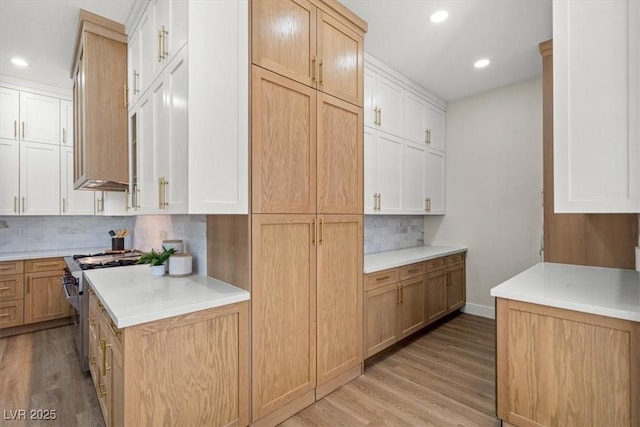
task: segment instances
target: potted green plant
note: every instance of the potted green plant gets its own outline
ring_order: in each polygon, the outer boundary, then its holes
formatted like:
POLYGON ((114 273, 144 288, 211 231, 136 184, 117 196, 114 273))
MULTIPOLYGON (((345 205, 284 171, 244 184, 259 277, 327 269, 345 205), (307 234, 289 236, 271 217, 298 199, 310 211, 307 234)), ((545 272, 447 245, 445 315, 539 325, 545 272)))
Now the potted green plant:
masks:
POLYGON ((166 249, 163 246, 161 252, 157 252, 153 249, 149 252, 142 254, 137 263, 140 264, 150 264, 151 270, 152 275, 157 276, 161 276, 165 274, 165 264, 169 257, 177 251, 174 248, 166 249))

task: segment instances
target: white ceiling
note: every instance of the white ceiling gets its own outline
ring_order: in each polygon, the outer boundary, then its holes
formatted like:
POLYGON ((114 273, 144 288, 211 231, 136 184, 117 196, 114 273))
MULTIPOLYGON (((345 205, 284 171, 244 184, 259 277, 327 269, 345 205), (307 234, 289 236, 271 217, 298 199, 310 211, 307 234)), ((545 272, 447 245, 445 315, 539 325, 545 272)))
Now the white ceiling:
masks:
MULTIPOLYGON (((365 43, 365 50, 446 100, 454 100, 491 89, 529 79, 541 75, 541 61, 538 51, 538 43, 551 38, 551 0, 340 0, 349 8, 368 22, 369 28, 365 43), (430 13, 440 9, 449 10, 449 20, 436 25, 429 22, 430 13), (488 57, 493 62, 485 69, 479 70, 473 69, 473 62, 481 57, 488 57)), ((125 24, 134 0, 0 0, 0 74, 67 89, 72 88, 69 75, 75 39, 79 9, 82 8, 125 24), (30 62, 29 69, 17 69, 9 62, 12 56, 22 56, 30 62)))

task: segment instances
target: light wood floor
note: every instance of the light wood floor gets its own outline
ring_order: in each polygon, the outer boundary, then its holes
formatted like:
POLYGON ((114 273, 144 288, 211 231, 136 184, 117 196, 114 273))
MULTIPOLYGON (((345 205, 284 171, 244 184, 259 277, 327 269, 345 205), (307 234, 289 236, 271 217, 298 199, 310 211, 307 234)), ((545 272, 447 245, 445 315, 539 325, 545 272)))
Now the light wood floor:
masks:
MULTIPOLYGON (((495 340, 494 321, 466 314, 462 314, 368 361, 365 374, 284 422, 282 427, 315 426, 500 426, 494 415, 494 392, 495 340)), ((0 339, 0 426, 104 426, 94 389, 89 376, 81 373, 73 342, 71 325, 59 328, 0 339), (7 421, 13 410, 31 410, 55 410, 57 419, 52 421, 7 421)))
POLYGON ((321 426, 499 426, 500 422, 495 416, 495 324, 493 320, 465 314, 461 314, 451 320, 410 339, 405 345, 397 346, 369 360, 364 374, 283 423, 281 427, 321 426))

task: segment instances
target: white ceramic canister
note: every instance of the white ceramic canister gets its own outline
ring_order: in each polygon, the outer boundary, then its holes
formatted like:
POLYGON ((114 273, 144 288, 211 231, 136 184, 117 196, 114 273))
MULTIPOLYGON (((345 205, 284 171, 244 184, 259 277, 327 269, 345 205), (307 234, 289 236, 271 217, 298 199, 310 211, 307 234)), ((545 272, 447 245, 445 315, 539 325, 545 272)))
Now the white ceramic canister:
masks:
POLYGON ((169 275, 173 277, 181 277, 188 276, 192 274, 192 258, 191 254, 185 253, 174 253, 169 259, 169 275))

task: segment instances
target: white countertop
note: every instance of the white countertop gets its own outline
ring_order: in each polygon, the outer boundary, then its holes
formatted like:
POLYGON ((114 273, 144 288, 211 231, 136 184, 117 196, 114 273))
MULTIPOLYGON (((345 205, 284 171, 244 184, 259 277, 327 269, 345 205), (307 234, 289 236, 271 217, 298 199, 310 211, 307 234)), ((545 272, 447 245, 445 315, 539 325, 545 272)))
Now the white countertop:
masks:
POLYGON ((421 247, 411 248, 391 251, 368 254, 364 255, 364 273, 371 273, 408 264, 415 263, 467 251, 467 248, 459 247, 437 246, 423 246, 421 247))
POLYGON ((246 291, 216 279, 196 275, 180 278, 166 276, 158 277, 152 276, 148 264, 123 267, 88 270, 83 273, 90 283, 117 327, 122 328, 193 312, 222 306, 251 299, 250 294, 246 291))
POLYGON ((640 273, 634 270, 595 267, 550 263, 539 263, 490 290, 491 296, 560 308, 640 322, 640 273))
POLYGON ((107 246, 99 248, 84 248, 62 249, 56 249, 36 251, 15 252, 7 253, 0 253, 0 261, 10 261, 23 260, 47 258, 62 257, 81 254, 92 254, 104 252, 105 250, 110 249, 107 246))

